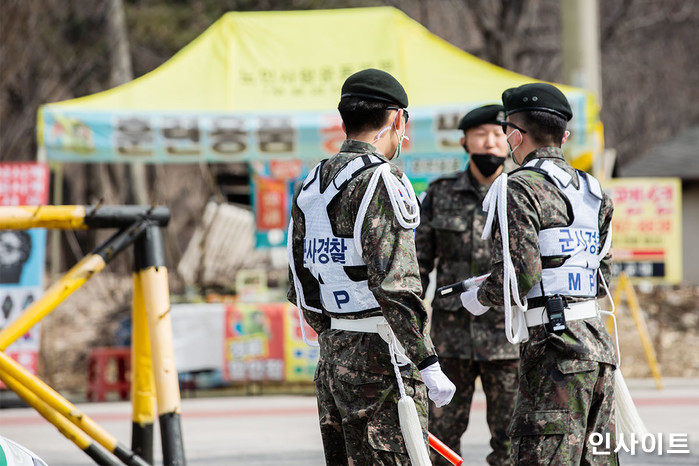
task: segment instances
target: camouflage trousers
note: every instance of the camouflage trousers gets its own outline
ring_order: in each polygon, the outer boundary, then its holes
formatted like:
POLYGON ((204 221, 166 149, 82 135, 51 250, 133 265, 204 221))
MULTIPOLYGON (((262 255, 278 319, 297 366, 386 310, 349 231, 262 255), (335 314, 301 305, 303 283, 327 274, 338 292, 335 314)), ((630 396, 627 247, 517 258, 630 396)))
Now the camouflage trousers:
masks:
MULTIPOLYGON (((461 438, 468 426, 472 399, 474 391, 476 378, 480 376, 487 403, 487 420, 491 436, 490 445, 493 450, 486 459, 488 464, 502 466, 509 464, 509 451, 510 443, 507 431, 514 407, 517 388, 518 359, 483 361, 476 361, 468 359, 446 358, 440 357, 440 364, 444 373, 457 387, 456 393, 450 404, 441 408, 436 408, 434 404, 430 403, 429 431, 457 453, 461 451, 461 438)), ((432 450, 431 458, 433 465, 448 465, 452 464, 432 450)))
MULTIPOLYGON (((331 465, 353 465, 357 466, 370 465, 392 465, 409 466, 410 462, 400 428, 397 403, 400 397, 395 376, 390 376, 358 371, 320 361, 316 370, 315 383, 320 425, 326 464, 331 465)), ((406 394, 414 398, 427 446, 427 389, 422 381, 403 377, 406 394)))
POLYGON ((614 401, 614 369, 612 365, 587 360, 567 359, 555 351, 545 351, 534 365, 527 361, 523 353, 522 365, 529 369, 520 373, 517 401, 509 432, 512 439, 511 458, 512 465, 532 465, 536 464, 559 465, 618 465, 618 457, 613 451, 608 455, 593 454, 593 449, 588 447, 589 436, 596 432, 603 436, 610 435, 611 444, 615 446, 614 401))

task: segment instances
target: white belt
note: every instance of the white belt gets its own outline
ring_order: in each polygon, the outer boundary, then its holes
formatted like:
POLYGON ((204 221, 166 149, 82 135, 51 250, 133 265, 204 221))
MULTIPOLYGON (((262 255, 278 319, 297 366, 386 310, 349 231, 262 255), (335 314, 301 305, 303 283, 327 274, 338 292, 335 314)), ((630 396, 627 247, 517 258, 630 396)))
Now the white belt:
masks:
MULTIPOLYGON (((565 320, 570 321, 586 319, 596 317, 599 315, 596 304, 596 299, 586 301, 568 304, 568 308, 564 309, 565 320)), ((525 313, 525 319, 528 327, 532 327, 548 323, 549 319, 544 307, 538 307, 536 308, 528 309, 525 313)))
POLYGON ((343 319, 331 318, 331 329, 345 330, 348 331, 370 333, 379 333, 378 325, 387 323, 386 319, 382 316, 376 316, 360 319, 343 319))
POLYGON ((378 333, 384 341, 390 345, 393 341, 397 360, 399 365, 404 365, 411 361, 405 355, 405 350, 397 339, 394 340, 390 326, 383 316, 376 316, 360 319, 343 319, 331 318, 331 329, 343 330, 347 331, 367 333, 378 333))

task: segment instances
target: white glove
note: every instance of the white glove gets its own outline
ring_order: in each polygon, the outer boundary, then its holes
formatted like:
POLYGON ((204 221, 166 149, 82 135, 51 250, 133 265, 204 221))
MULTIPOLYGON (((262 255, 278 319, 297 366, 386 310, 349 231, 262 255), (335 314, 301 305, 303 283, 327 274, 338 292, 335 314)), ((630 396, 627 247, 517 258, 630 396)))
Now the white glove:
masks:
POLYGON ((455 386, 442 371, 439 362, 430 365, 420 371, 421 376, 428 389, 428 397, 434 402, 437 407, 441 407, 449 403, 454 395, 456 390, 455 386))
POLYGON ((485 313, 490 307, 483 306, 478 300, 477 295, 479 287, 475 287, 465 292, 461 293, 460 297, 463 307, 467 309, 469 312, 475 316, 479 316, 485 313))

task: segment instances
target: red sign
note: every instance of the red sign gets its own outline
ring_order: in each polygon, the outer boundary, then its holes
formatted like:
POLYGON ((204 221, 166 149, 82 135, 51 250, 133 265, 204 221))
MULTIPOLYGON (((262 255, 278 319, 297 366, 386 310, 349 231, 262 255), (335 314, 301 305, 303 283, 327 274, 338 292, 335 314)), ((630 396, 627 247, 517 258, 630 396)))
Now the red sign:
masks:
POLYGON ((229 305, 226 309, 225 348, 223 378, 230 381, 283 381, 285 376, 284 353, 284 321, 285 303, 273 303, 271 304, 237 304, 229 305))
POLYGON ((37 163, 2 163, 0 166, 0 205, 6 206, 41 205, 48 203, 48 191, 47 189, 49 177, 48 167, 46 165, 37 163))
POLYGON ((287 225, 287 189, 286 182, 282 180, 260 177, 256 177, 256 210, 257 230, 285 229, 287 225))

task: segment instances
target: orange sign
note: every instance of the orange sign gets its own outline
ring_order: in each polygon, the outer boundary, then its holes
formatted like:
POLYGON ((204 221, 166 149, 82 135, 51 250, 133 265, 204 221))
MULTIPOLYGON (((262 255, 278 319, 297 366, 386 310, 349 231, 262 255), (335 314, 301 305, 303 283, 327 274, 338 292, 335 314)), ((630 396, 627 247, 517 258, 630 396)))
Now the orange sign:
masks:
POLYGON ((675 178, 624 178, 608 180, 607 188, 614 202, 614 213, 612 222, 613 234, 614 272, 626 272, 629 277, 643 279, 670 284, 678 284, 681 280, 682 257, 681 232, 681 181, 675 178))

